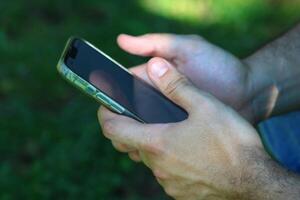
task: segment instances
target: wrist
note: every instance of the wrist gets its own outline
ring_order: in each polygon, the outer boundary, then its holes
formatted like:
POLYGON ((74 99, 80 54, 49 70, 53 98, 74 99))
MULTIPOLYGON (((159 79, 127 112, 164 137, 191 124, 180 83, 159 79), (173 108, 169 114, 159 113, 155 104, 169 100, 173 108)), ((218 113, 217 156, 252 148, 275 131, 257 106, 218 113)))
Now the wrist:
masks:
POLYGON ((299 175, 293 173, 286 170, 266 154, 262 147, 256 146, 257 147, 251 146, 253 147, 247 147, 243 149, 244 156, 244 160, 245 165, 241 180, 241 187, 243 192, 241 195, 242 199, 269 200, 277 200, 282 199, 286 200, 293 199, 298 199, 300 192, 300 179, 299 175))
POLYGON ((248 69, 248 76, 247 85, 251 97, 249 101, 250 107, 252 111, 253 115, 253 121, 257 123, 258 122, 268 118, 273 115, 282 114, 291 111, 296 110, 300 108, 300 69, 298 65, 292 65, 285 60, 275 63, 270 59, 266 59, 258 54, 255 54, 243 60, 248 69))
POLYGON ((268 72, 266 65, 262 62, 257 61, 257 58, 249 57, 243 60, 248 69, 248 74, 247 87, 250 94, 249 102, 252 115, 252 122, 257 123, 271 116, 274 109, 279 96, 279 92, 280 92, 278 84, 271 72, 268 72))

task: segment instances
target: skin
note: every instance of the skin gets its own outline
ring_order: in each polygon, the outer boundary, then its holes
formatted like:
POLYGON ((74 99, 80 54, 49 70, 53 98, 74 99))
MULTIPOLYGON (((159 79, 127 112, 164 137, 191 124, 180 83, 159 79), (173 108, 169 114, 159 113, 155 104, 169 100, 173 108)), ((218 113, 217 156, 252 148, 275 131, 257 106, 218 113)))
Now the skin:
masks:
POLYGON ((299 176, 285 170, 271 159, 264 151, 257 132, 250 124, 257 122, 272 115, 299 108, 300 96, 299 92, 300 80, 300 67, 299 52, 300 46, 299 37, 300 29, 298 24, 296 28, 277 40, 261 49, 253 55, 242 61, 225 51, 209 43, 199 36, 183 36, 164 34, 150 34, 138 37, 123 35, 119 36, 118 42, 121 47, 130 53, 143 56, 157 56, 165 58, 154 58, 147 63, 132 69, 134 73, 156 87, 165 95, 177 104, 186 109, 189 114, 189 118, 183 122, 167 124, 141 124, 133 120, 113 113, 104 108, 100 108, 98 116, 105 136, 112 140, 114 147, 120 151, 128 153, 131 159, 144 162, 153 172, 158 181, 169 195, 177 199, 297 199, 300 193, 300 180, 299 176), (165 66, 168 71, 162 73, 165 66))
POLYGON ((266 119, 272 116, 295 110, 300 109, 300 79, 299 81, 300 73, 300 23, 298 25, 281 37, 265 46, 243 61, 249 66, 250 72, 251 82, 250 84, 253 92, 254 98, 252 102, 252 109, 257 117, 258 120, 266 119))
MULTIPOLYGON (((118 38, 118 43, 121 48, 130 53, 141 56, 156 56, 161 57, 169 61, 172 65, 176 67, 179 72, 186 75, 191 82, 200 89, 207 91, 225 103, 236 109, 239 113, 252 122, 256 121, 254 114, 251 109, 251 102, 253 98, 251 89, 249 83, 248 70, 249 72, 248 66, 243 62, 228 52, 208 42, 200 36, 194 35, 190 35, 186 36, 170 34, 149 34, 138 37, 134 37, 122 34, 118 38)), ((142 65, 132 68, 131 71, 153 85, 146 72, 146 64, 142 64, 142 65)))

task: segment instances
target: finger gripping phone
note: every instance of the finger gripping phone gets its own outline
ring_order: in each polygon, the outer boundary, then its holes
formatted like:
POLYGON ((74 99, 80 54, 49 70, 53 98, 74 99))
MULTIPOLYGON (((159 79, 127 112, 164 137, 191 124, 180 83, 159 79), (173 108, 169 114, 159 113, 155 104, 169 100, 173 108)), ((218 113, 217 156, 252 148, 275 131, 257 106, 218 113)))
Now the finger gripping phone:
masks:
POLYGON ((65 79, 112 111, 132 118, 144 123, 163 123, 178 122, 187 118, 188 116, 187 112, 177 105, 168 99, 162 94, 144 81, 134 75, 110 57, 83 39, 71 37, 68 41, 60 59, 58 63, 57 68, 60 73, 65 79))

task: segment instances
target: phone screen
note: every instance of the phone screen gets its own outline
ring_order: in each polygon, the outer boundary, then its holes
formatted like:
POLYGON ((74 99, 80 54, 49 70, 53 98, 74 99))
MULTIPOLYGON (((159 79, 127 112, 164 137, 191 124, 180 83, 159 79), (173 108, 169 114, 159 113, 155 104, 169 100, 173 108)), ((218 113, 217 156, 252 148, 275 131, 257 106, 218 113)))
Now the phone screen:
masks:
POLYGON ((79 39, 73 39, 69 48, 67 51, 64 62, 66 66, 76 74, 97 88, 126 109, 140 118, 147 123, 166 123, 182 121, 188 117, 187 112, 168 99, 154 88, 139 78, 132 75, 85 42, 79 39))

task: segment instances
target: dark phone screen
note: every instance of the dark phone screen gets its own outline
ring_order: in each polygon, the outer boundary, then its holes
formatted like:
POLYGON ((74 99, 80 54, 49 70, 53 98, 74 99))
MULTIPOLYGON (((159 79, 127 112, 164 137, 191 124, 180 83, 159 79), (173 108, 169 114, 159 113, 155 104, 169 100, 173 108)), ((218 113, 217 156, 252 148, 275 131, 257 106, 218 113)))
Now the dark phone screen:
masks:
POLYGON ((73 39, 65 57, 65 64, 75 73, 93 85, 128 110, 136 115, 147 123, 165 123, 182 121, 188 117, 187 112, 169 100, 154 88, 138 78, 132 75, 110 60, 82 40, 78 39, 73 39))

